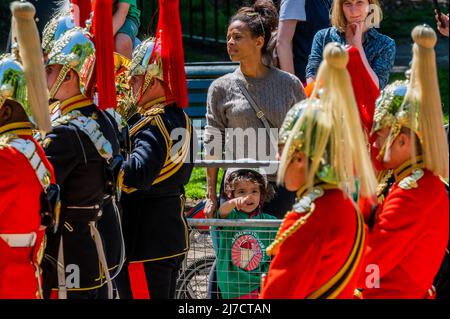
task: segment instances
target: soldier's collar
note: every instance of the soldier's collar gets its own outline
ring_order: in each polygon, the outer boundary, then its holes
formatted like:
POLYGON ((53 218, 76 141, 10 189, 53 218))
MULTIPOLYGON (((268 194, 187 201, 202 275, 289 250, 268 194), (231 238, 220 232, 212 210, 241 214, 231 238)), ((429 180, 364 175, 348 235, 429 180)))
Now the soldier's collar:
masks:
POLYGON ((32 135, 32 124, 29 122, 14 122, 0 127, 0 134, 4 134, 6 133, 20 135, 32 135))
POLYGON ((59 109, 61 113, 61 115, 65 115, 70 112, 74 110, 82 108, 93 104, 92 99, 88 98, 81 94, 79 94, 61 102, 59 105, 59 109))
POLYGON ((406 161, 401 165, 393 171, 394 177, 396 182, 400 181, 406 177, 412 174, 413 170, 419 168, 423 168, 424 166, 423 160, 422 156, 416 156, 415 162, 412 158, 406 161))
POLYGON ((60 103, 61 102, 57 101, 55 102, 54 102, 49 106, 50 114, 54 114, 55 112, 59 111, 60 103))
POLYGON ((164 96, 158 98, 148 102, 147 103, 140 107, 139 106, 138 112, 142 114, 149 110, 149 109, 157 107, 160 108, 162 108, 166 106, 175 102, 175 99, 166 99, 166 97, 164 96))

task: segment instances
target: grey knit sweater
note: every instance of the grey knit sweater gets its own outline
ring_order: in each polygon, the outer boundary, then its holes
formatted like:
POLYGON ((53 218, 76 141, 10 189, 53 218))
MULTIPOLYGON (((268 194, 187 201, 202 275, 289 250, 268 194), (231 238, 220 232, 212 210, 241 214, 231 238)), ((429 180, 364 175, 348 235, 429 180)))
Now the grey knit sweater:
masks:
MULTIPOLYGON (((306 98, 300 80, 293 75, 275 68, 271 67, 264 78, 253 78, 244 76, 239 68, 234 72, 217 79, 212 83, 208 91, 205 136, 205 149, 208 154, 217 142, 213 137, 220 135, 222 144, 227 152, 231 152, 236 155, 236 150, 254 150, 257 155, 259 149, 253 140, 244 140, 243 144, 235 140, 230 149, 230 140, 227 128, 259 128, 264 129, 264 125, 261 120, 257 118, 256 114, 237 84, 235 80, 240 79, 262 111, 272 128, 280 128, 287 112, 296 103, 306 98)), ((266 130, 260 131, 257 137, 256 144, 262 138, 266 138, 266 148, 269 148, 269 139, 262 135, 266 130)), ((242 155, 232 157, 233 159, 254 156, 242 155)), ((212 156, 219 159, 221 156, 216 153, 212 156)), ((255 158, 259 160, 268 158, 255 158)))

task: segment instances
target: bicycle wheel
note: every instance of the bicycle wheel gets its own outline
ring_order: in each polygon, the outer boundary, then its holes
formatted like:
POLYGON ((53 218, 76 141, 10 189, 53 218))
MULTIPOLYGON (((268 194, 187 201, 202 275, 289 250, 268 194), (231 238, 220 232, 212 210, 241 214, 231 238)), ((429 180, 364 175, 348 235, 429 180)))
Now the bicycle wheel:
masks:
POLYGON ((209 275, 211 268, 212 267, 216 257, 214 255, 211 255, 200 258, 188 266, 186 270, 179 275, 177 282, 176 294, 175 299, 207 299, 207 294, 209 275))

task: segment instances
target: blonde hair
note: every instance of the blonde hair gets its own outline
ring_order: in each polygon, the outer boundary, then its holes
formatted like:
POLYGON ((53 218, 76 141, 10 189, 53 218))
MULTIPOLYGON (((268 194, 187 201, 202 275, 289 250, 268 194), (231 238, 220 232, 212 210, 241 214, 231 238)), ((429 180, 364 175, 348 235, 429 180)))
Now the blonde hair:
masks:
MULTIPOLYGON (((419 114, 419 132, 422 143, 422 154, 424 162, 424 166, 435 174, 447 179, 449 175, 449 150, 445 130, 443 126, 444 122, 438 80, 436 64, 436 56, 434 48, 437 42, 437 36, 434 30, 428 26, 422 25, 414 28, 412 32, 412 37, 414 41, 410 83, 407 95, 409 97, 403 101, 409 100, 411 105, 410 116, 415 117, 418 110, 419 114), (420 109, 414 110, 415 106, 420 109)), ((415 118, 410 118, 410 123, 414 123, 415 118)), ((416 154, 412 154, 414 159, 416 154)))
MULTIPOLYGON (((345 32, 347 25, 347 20, 344 14, 343 7, 343 5, 346 0, 334 0, 332 9, 331 14, 331 22, 332 26, 336 28, 337 30, 341 32, 345 32)), ((374 13, 379 15, 374 17, 377 22, 381 22, 383 18, 383 15, 379 0, 368 0, 369 4, 370 5, 374 5, 378 7, 380 9, 374 13)))
POLYGON ((48 91, 43 62, 43 57, 37 28, 34 20, 35 10, 34 6, 28 2, 20 2, 16 1, 11 4, 11 11, 13 15, 12 23, 13 27, 13 34, 17 39, 20 57, 24 72, 27 85, 28 100, 33 118, 40 130, 47 132, 52 130, 49 113, 48 98, 48 91))
POLYGON ((349 74, 346 68, 349 58, 348 53, 344 47, 335 43, 329 43, 325 48, 323 61, 319 69, 315 88, 307 105, 299 119, 296 123, 284 147, 280 162, 278 181, 283 183, 286 170, 292 159, 293 152, 292 147, 301 134, 303 143, 302 150, 309 158, 305 188, 313 187, 319 166, 326 157, 336 175, 336 181, 339 187, 346 192, 355 192, 355 181, 357 176, 360 187, 361 194, 366 197, 370 197, 375 194, 377 182, 372 164, 367 149, 349 74), (320 93, 320 101, 316 99, 320 93))

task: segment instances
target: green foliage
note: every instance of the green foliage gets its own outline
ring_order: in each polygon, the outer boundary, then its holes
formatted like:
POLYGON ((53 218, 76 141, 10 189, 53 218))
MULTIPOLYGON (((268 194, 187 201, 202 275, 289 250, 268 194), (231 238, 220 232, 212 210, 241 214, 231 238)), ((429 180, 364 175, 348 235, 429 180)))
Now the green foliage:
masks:
MULTIPOLYGON (((447 68, 439 68, 438 71, 438 75, 441 97, 441 98, 443 106, 444 120, 446 124, 449 123, 449 89, 448 85, 449 81, 449 69, 447 68)), ((405 79, 405 75, 402 73, 393 73, 390 77, 390 82, 393 82, 397 80, 401 80, 405 79)))
POLYGON ((449 69, 447 68, 442 68, 438 70, 438 74, 440 89, 441 97, 443 105, 443 111, 444 115, 445 123, 449 124, 449 85, 448 87, 449 81, 449 69))
MULTIPOLYGON (((206 168, 194 168, 189 182, 186 188, 186 197, 194 200, 201 199, 205 199, 206 195, 206 168)), ((223 170, 219 169, 217 186, 216 189, 217 194, 219 194, 221 181, 223 176, 223 170)))
MULTIPOLYGON (((388 10, 384 9, 384 17, 382 22, 380 31, 394 39, 405 38, 410 38, 411 30, 416 26, 422 24, 427 24, 436 29, 436 23, 434 17, 434 7, 430 0, 430 2, 415 6, 405 6, 402 8, 395 8, 388 10)), ((444 11, 449 9, 443 7, 444 11)))
POLYGON ((186 187, 186 196, 187 198, 196 199, 201 199, 205 198, 206 186, 206 176, 205 169, 201 168, 194 168, 188 185, 186 187))

